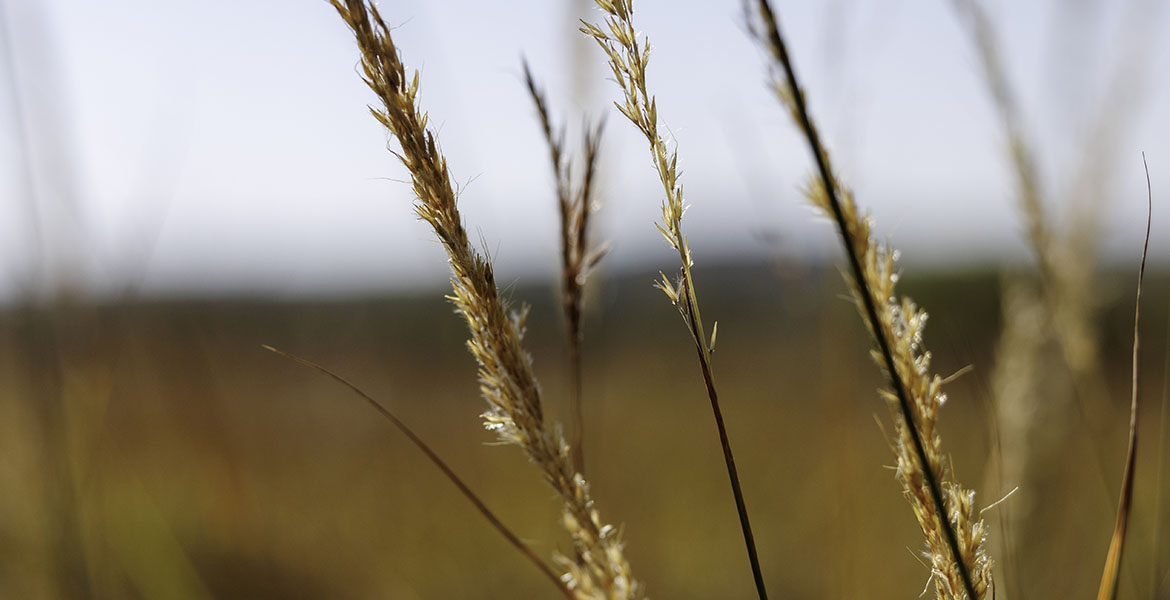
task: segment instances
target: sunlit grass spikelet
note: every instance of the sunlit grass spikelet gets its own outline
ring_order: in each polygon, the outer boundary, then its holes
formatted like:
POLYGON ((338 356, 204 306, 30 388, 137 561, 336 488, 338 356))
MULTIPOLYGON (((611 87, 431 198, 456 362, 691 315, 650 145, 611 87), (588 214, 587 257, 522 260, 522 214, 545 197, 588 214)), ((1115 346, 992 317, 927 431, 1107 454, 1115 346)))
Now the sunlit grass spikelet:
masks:
POLYGON ((692 336, 716 424, 757 593, 762 600, 768 597, 739 477, 719 403, 711 361, 717 328, 713 328, 709 342, 702 322, 697 294, 691 270, 694 263, 688 241, 682 230, 681 222, 687 208, 677 166, 678 156, 676 151, 668 147, 659 130, 656 100, 647 90, 646 71, 650 56, 649 39, 640 42, 632 20, 633 7, 631 0, 596 0, 596 4, 605 13, 604 28, 583 21, 581 31, 595 40, 607 55, 612 74, 623 92, 623 99, 615 104, 619 111, 642 132, 649 143, 653 160, 665 194, 661 205, 662 222, 654 224, 665 239, 679 254, 681 264, 678 282, 673 284, 665 274, 657 285, 679 311, 692 336))
POLYGON ((416 199, 415 212, 431 226, 446 250, 452 272, 453 293, 448 297, 465 320, 472 335, 466 344, 479 365, 480 390, 490 406, 483 416, 485 426, 506 442, 520 446, 541 471, 563 503, 562 521, 573 541, 572 556, 559 558, 566 572, 563 578, 579 599, 624 599, 641 597, 639 586, 633 579, 616 529, 603 523, 591 497, 587 482, 571 468, 568 447, 557 428, 548 426, 544 420, 540 388, 533 373, 532 362, 521 341, 524 330, 524 311, 511 314, 498 294, 491 262, 472 247, 461 219, 447 164, 431 131, 427 129, 427 115, 418 108, 419 77, 416 72, 408 79, 388 27, 374 6, 361 0, 330 0, 353 32, 361 52, 361 68, 365 81, 382 104, 369 110, 399 141, 398 159, 409 169, 416 199))
POLYGON ((982 599, 992 587, 992 563, 983 547, 987 531, 974 506, 974 493, 951 480, 936 428, 940 408, 946 400, 940 376, 930 371, 931 354, 923 347, 923 332, 928 316, 909 299, 896 293, 898 252, 876 239, 871 228, 871 219, 859 211, 850 190, 841 183, 811 119, 772 10, 766 0, 758 0, 758 37, 773 59, 777 75, 774 89, 809 143, 818 169, 810 179, 806 192, 812 203, 836 223, 852 269, 848 279, 864 322, 878 347, 871 353, 892 387, 882 392, 893 412, 895 433, 892 444, 897 460, 896 474, 924 534, 932 577, 939 599, 982 599))
MULTIPOLYGON (((945 526, 932 498, 926 468, 940 484, 947 509, 946 517, 956 533, 961 558, 971 573, 976 593, 981 599, 989 588, 991 580, 991 562, 982 546, 987 533, 984 523, 973 507, 975 493, 950 480, 936 427, 940 410, 946 400, 942 377, 930 371, 931 355, 924 347, 924 330, 929 316, 909 298, 898 296, 896 290, 898 252, 875 238, 871 229, 871 219, 861 216, 850 192, 838 183, 838 193, 851 240, 860 248, 864 274, 863 289, 853 283, 853 293, 860 307, 862 293, 871 293, 877 302, 880 331, 875 332, 866 318, 865 323, 874 337, 881 335, 890 341, 896 377, 902 381, 912 401, 913 421, 917 427, 926 456, 925 468, 916 451, 911 431, 898 409, 899 401, 894 391, 881 390, 894 416, 895 431, 893 447, 897 460, 897 477, 924 533, 928 548, 925 558, 929 561, 939 599, 964 598, 966 594, 946 539, 945 526)), ((828 193, 818 177, 809 182, 808 196, 815 206, 831 217, 828 193)), ((871 349, 873 360, 884 370, 888 369, 882 352, 871 349)))

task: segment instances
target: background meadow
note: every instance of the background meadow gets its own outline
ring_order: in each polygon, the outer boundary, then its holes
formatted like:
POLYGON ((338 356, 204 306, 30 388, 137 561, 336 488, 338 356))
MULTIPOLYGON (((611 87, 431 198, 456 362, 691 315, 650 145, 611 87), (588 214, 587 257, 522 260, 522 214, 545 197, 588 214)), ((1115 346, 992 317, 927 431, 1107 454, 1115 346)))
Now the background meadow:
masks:
MULTIPOLYGON (((477 416, 483 411, 462 321, 451 313, 443 252, 410 211, 410 188, 364 106, 371 101, 356 74, 353 40, 326 2, 87 3, 9 0, 0 4, 4 27, 0 169, 4 308, 0 312, 0 524, 0 596, 31 598, 468 598, 553 597, 553 590, 401 435, 336 383, 259 348, 268 343, 327 365, 381 399, 436 448, 501 517, 545 557, 566 544, 552 495, 515 448, 496 448, 477 416)), ((1019 491, 987 513, 1002 597, 1060 598, 1092 595, 1109 542, 1125 447, 1133 295, 1145 195, 1140 151, 1147 152, 1155 199, 1151 265, 1146 287, 1142 444, 1122 598, 1170 597, 1166 477, 1158 477, 1170 290, 1170 242, 1158 202, 1169 179, 1166 7, 1160 2, 987 3, 1030 146, 1036 149, 1051 224, 1088 280, 1077 291, 1105 393, 1075 401, 1077 383, 1046 317, 1032 319, 1030 403, 1014 414, 995 403, 1008 355, 1006 323, 1036 306, 1019 300, 1037 281, 1002 129, 962 23, 947 4, 841 2, 776 4, 825 132, 860 201, 905 255, 903 290, 931 312, 927 338, 940 374, 974 368, 951 383, 940 427, 956 473, 986 507, 1019 485, 1019 491)), ((841 280, 836 234, 801 198, 807 159, 797 133, 767 90, 762 58, 745 32, 739 5, 642 1, 637 18, 655 42, 650 76, 687 173, 688 225, 707 317, 720 322, 715 365, 768 585, 776 598, 906 597, 923 589, 922 539, 891 470, 869 341, 841 280)), ((587 468, 597 502, 624 531, 630 562, 652 597, 750 598, 753 590, 710 415, 686 331, 651 282, 676 267, 653 226, 662 198, 638 133, 611 113, 602 144, 596 237, 613 245, 587 290, 583 360, 587 468)), ((525 54, 574 144, 583 116, 605 114, 615 92, 593 43, 576 32, 575 18, 594 16, 585 2, 381 3, 408 65, 422 67, 423 96, 459 183, 469 228, 495 260, 506 297, 533 305, 527 337, 552 418, 567 423, 570 380, 557 300, 556 206, 543 141, 520 75, 525 54)))

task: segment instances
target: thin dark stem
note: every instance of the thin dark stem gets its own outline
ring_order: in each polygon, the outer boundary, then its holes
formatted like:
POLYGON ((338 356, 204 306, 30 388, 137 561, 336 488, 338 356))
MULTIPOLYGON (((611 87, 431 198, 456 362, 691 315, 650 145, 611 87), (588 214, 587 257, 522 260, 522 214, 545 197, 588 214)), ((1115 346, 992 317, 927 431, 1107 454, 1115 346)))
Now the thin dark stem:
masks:
POLYGON ((569 338, 567 342, 570 366, 570 416, 571 420, 570 431, 571 456, 574 470, 581 475, 585 474, 583 409, 582 404, 582 368, 579 335, 576 328, 572 328, 567 336, 569 338))
MULTIPOLYGON (((761 567, 736 465, 719 402, 709 355, 710 350, 706 345, 699 320, 688 317, 687 321, 693 337, 705 385, 710 401, 730 482, 758 596, 762 600, 767 600, 767 593, 761 567)), ((689 284, 685 296, 686 314, 697 315, 693 290, 689 284)))
POLYGON ((572 389, 570 397, 572 457, 574 466, 578 473, 585 475, 583 392, 583 366, 581 352, 583 337, 582 322, 585 278, 603 253, 591 253, 588 242, 592 197, 597 166, 601 135, 605 123, 601 119, 592 130, 586 129, 584 144, 584 157, 585 169, 572 212, 573 225, 570 229, 572 236, 563 243, 572 250, 567 253, 572 259, 571 268, 566 270, 563 283, 565 299, 564 304, 567 326, 566 335, 571 366, 571 381, 572 389))
POLYGON ((659 231, 679 254, 681 279, 676 288, 665 275, 658 285, 680 312, 693 338, 717 427, 757 592, 761 600, 768 598, 740 482, 719 403, 709 356, 712 348, 706 341, 691 271, 692 260, 687 240, 681 229, 681 221, 685 208, 676 169, 677 153, 668 149, 659 134, 656 101, 647 91, 645 75, 650 49, 642 50, 632 23, 632 2, 604 2, 598 0, 597 4, 609 15, 606 20, 609 34, 586 22, 582 31, 599 42, 609 57, 611 66, 625 97, 625 103, 616 103, 618 109, 646 136, 665 196, 662 207, 663 223, 655 223, 659 231))
POLYGON ((346 387, 363 399, 382 416, 389 421, 413 443, 459 490, 489 522, 499 532, 518 550, 523 554, 543 573, 548 577, 569 600, 575 600, 575 595, 547 564, 528 546, 523 542, 507 527, 499 519, 447 464, 408 426, 393 414, 383 405, 356 385, 325 367, 303 358, 264 344, 263 348, 267 350, 322 373, 346 387))
POLYGON ((908 430, 935 508, 940 516, 941 527, 969 599, 978 599, 968 565, 963 561, 957 537, 950 519, 939 481, 928 460, 920 432, 915 419, 910 397, 905 385, 897 370, 890 343, 879 319, 876 302, 865 277, 859 250, 850 236, 838 193, 835 179, 826 161, 824 148, 814 127, 774 14, 767 0, 759 0, 758 5, 767 29, 765 33, 776 57, 782 64, 803 132, 809 144, 837 226, 848 255, 851 271, 861 298, 866 318, 869 322, 904 421, 908 430))

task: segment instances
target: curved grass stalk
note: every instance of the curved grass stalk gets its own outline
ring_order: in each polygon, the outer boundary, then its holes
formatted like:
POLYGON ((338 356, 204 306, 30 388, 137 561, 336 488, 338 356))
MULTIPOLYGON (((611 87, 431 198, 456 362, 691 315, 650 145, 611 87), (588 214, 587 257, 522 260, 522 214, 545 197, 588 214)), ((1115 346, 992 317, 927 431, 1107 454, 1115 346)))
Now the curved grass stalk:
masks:
POLYGON ((1138 442, 1139 396, 1141 371, 1139 358, 1140 338, 1141 295, 1152 222, 1152 187, 1150 183, 1148 167, 1143 152, 1143 164, 1145 168, 1148 192, 1148 209, 1147 226, 1139 270, 1135 303, 1134 328, 1133 332, 1131 398, 1128 441, 1123 479, 1114 531, 1112 536, 1098 593, 1098 600, 1116 600, 1122 559, 1127 537, 1128 523, 1133 504, 1133 492, 1138 442))

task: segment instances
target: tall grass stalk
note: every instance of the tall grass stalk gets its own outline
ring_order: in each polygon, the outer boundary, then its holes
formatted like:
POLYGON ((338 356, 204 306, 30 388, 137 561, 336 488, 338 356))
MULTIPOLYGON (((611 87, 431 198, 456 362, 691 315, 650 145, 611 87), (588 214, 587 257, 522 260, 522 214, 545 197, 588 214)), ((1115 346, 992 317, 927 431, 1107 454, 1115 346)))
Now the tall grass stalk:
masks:
POLYGON ((572 540, 572 556, 559 557, 565 582, 578 599, 624 599, 641 597, 640 585, 634 580, 617 530, 603 522, 584 479, 571 465, 568 446, 559 431, 545 422, 540 388, 533 372, 531 358, 521 342, 525 324, 525 312, 511 313, 498 293, 491 261, 473 248, 463 225, 447 163, 432 132, 427 128, 428 116, 418 106, 419 73, 408 79, 390 31, 375 6, 363 0, 330 0, 353 33, 361 53, 362 78, 377 97, 381 106, 369 108, 373 115, 399 142, 398 158, 409 171, 416 199, 415 211, 433 230, 447 252, 452 272, 453 294, 448 297, 465 320, 472 335, 466 344, 479 364, 480 391, 490 406, 483 416, 486 428, 496 433, 502 442, 519 446, 539 469, 562 503, 562 521, 572 540))
POLYGON ((543 135, 549 150, 551 166, 554 174, 560 224, 561 262, 561 288, 562 310, 566 325, 566 338, 570 367, 570 444, 574 467, 578 473, 585 475, 584 440, 584 419, 582 405, 582 370, 581 347, 583 335, 581 325, 585 283, 589 272, 605 255, 606 247, 592 248, 589 244, 589 229, 595 178, 598 162, 603 120, 585 129, 582 153, 583 172, 579 186, 573 186, 570 159, 566 155, 563 129, 555 134, 546 98, 538 87, 526 60, 523 65, 526 86, 537 111, 543 135))
POLYGON ((649 39, 640 42, 632 20, 633 6, 631 0, 597 0, 596 4, 605 13, 604 28, 583 21, 582 32, 593 38, 606 53, 615 80, 624 92, 624 98, 615 104, 619 111, 643 133, 650 145, 651 154, 665 194, 662 205, 662 223, 656 223, 659 232, 679 254, 681 265, 679 278, 673 283, 664 273, 658 286, 678 309, 691 334, 712 409, 758 596, 763 600, 767 595, 763 576, 738 473, 719 402, 711 360, 717 333, 717 322, 713 327, 709 343, 701 318, 698 298, 691 270, 693 263, 692 253, 680 223, 686 210, 677 167, 677 152, 669 148, 659 132, 656 99, 648 93, 645 77, 650 55, 649 39))
POLYGON ((758 27, 758 38, 770 54, 783 79, 776 82, 776 93, 800 128, 809 145, 818 172, 807 188, 811 200, 836 222, 849 261, 854 295, 859 303, 863 319, 876 343, 875 359, 886 374, 892 390, 883 394, 895 409, 897 474, 927 540, 934 583, 939 599, 982 599, 992 586, 991 560, 982 547, 987 533, 974 508, 974 493, 949 480, 936 427, 938 412, 946 398, 941 389, 943 379, 929 372, 930 354, 922 346, 922 333, 927 315, 906 297, 899 300, 895 292, 897 252, 874 239, 868 218, 861 215, 849 191, 834 174, 828 154, 813 123, 774 13, 766 0, 757 1, 758 27))

